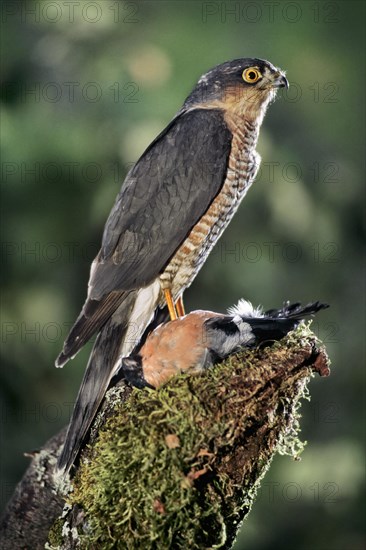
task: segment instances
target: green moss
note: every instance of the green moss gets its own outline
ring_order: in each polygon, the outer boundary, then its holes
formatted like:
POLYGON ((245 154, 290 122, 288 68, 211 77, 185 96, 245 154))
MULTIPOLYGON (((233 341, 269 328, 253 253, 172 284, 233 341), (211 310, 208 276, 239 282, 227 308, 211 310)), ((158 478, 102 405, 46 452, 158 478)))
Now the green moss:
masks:
POLYGON ((62 529, 64 521, 62 518, 58 518, 50 529, 48 537, 49 548, 58 548, 61 546, 63 538, 62 535, 62 529))
POLYGON ((202 503, 193 479, 194 473, 206 467, 209 474, 210 456, 198 456, 201 450, 210 451, 211 443, 224 429, 223 419, 212 425, 208 418, 210 412, 188 386, 191 380, 187 377, 182 377, 172 391, 171 384, 159 391, 134 391, 129 400, 107 424, 94 449, 92 463, 82 470, 73 500, 77 502, 80 497, 84 508, 90 516, 99 520, 92 521, 93 539, 107 548, 123 537, 127 548, 135 548, 138 540, 142 547, 154 547, 155 542, 160 548, 183 547, 197 548, 197 542, 205 537, 205 527, 222 532, 223 522, 220 516, 221 500, 217 493, 212 492, 212 497, 202 503), (191 394, 191 407, 189 416, 180 404, 179 393, 191 394), (179 447, 169 448, 167 436, 173 436, 179 447), (211 427, 205 434, 202 430, 202 422, 211 427), (113 470, 117 476, 110 476, 113 470), (126 535, 130 537, 130 543, 126 539, 126 535), (116 460, 119 465, 116 471, 116 460))
POLYGON ((181 375, 159 390, 133 390, 127 402, 116 406, 114 415, 108 419, 91 449, 86 452, 74 484, 74 492, 70 495, 71 503, 82 507, 88 520, 88 533, 80 535, 82 547, 168 549, 189 549, 224 547, 233 540, 237 527, 252 505, 258 485, 276 451, 287 452, 297 455, 301 447, 297 436, 299 399, 304 393, 310 370, 302 364, 312 352, 315 337, 303 329, 284 343, 262 350, 246 350, 199 376, 181 375))

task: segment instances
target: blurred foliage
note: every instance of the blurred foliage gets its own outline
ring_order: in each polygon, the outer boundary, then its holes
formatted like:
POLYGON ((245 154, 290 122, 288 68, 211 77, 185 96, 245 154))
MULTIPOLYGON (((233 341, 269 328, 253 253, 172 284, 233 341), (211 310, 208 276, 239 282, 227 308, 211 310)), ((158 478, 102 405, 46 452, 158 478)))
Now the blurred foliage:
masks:
POLYGON ((332 306, 315 320, 315 330, 325 342, 334 365, 330 379, 314 379, 311 386, 312 401, 303 407, 303 437, 310 442, 299 464, 282 457, 275 460, 236 549, 357 550, 363 548, 362 529, 363 510, 362 425, 361 404, 363 375, 363 220, 362 216, 365 82, 362 68, 364 3, 360 1, 232 2, 123 2, 104 0, 93 2, 11 1, 2 2, 1 94, 2 242, 2 314, 1 429, 2 439, 1 498, 5 502, 28 463, 21 453, 35 449, 67 422, 90 347, 62 370, 53 369, 53 361, 85 298, 90 263, 98 248, 104 223, 127 170, 153 138, 169 122, 201 74, 218 63, 238 57, 263 57, 285 70, 291 85, 269 109, 260 135, 261 172, 234 219, 185 297, 188 309, 203 308, 223 311, 242 296, 268 308, 280 306, 284 300, 323 300, 332 306))

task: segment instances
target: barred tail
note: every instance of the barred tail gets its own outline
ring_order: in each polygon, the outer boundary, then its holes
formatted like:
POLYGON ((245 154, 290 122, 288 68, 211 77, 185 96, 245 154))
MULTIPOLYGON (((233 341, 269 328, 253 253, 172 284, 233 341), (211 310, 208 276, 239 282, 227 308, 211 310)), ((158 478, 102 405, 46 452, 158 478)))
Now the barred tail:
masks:
POLYGON ((63 448, 58 461, 58 468, 66 472, 70 470, 88 436, 90 428, 102 402, 111 380, 120 364, 120 357, 128 355, 137 344, 154 314, 157 304, 159 288, 154 282, 150 287, 130 292, 128 296, 107 321, 99 333, 91 353, 81 386, 78 394, 63 448))

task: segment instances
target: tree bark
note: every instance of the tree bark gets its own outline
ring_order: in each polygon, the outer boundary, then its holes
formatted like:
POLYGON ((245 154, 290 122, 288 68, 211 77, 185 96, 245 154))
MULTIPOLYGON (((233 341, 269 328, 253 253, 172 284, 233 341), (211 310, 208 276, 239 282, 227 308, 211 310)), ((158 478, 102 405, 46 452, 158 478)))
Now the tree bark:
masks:
POLYGON ((71 488, 70 481, 53 475, 56 458, 65 435, 65 429, 47 442, 43 449, 32 457, 32 462, 11 499, 1 523, 0 547, 5 550, 16 548, 43 548, 48 540, 48 548, 115 548, 174 549, 214 547, 228 549, 232 546, 241 523, 251 508, 261 480, 276 452, 289 454, 296 458, 303 447, 297 436, 299 425, 298 409, 301 398, 306 396, 308 382, 314 372, 326 377, 329 373, 329 361, 325 351, 304 324, 285 339, 269 347, 242 351, 198 376, 179 376, 157 391, 133 389, 124 384, 110 390, 93 427, 88 447, 84 450, 71 488))

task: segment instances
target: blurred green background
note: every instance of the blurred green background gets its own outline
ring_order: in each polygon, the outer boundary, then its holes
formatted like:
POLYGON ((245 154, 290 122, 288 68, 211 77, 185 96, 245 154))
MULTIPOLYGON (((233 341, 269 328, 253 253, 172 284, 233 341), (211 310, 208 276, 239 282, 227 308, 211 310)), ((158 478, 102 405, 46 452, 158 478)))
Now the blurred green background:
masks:
POLYGON ((2 254, 1 487, 1 501, 5 504, 29 462, 22 453, 39 447, 67 422, 91 346, 60 371, 52 364, 85 298, 90 264, 99 247, 103 225, 127 170, 179 108, 200 75, 222 61, 240 57, 261 57, 286 70, 291 89, 280 92, 278 100, 270 107, 260 135, 261 172, 239 211, 185 297, 188 309, 203 308, 223 311, 242 296, 268 308, 280 306, 284 300, 322 300, 332 305, 314 321, 314 330, 325 342, 333 363, 331 377, 311 380, 311 401, 303 404, 302 435, 308 442, 300 462, 277 456, 262 485, 258 500, 239 538, 236 549, 359 550, 363 548, 364 484, 362 406, 364 321, 362 244, 363 238, 362 200, 364 196, 363 166, 364 136, 364 2, 345 1, 245 2, 122 2, 105 0, 73 2, 3 1, 2 6, 1 159, 2 177, 2 254))

